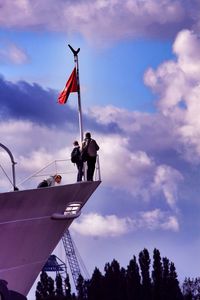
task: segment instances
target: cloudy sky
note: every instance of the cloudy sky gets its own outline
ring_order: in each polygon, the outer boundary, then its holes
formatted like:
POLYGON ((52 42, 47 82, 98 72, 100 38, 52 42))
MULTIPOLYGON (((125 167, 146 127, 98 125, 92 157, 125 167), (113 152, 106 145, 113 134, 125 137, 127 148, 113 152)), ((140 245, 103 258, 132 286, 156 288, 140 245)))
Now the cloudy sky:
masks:
MULTIPOLYGON (((1 103, 0 118, 0 142, 7 146, 12 152, 16 161, 17 183, 55 159, 69 159, 73 140, 79 138, 77 106, 77 94, 71 94, 66 105, 60 105, 56 103, 58 95, 63 88, 74 66, 73 56, 67 45, 71 44, 75 49, 80 47, 79 62, 84 131, 90 131, 100 146, 99 154, 101 167, 102 183, 84 208, 81 216, 71 227, 71 234, 90 274, 96 265, 103 272, 104 264, 116 258, 122 266, 126 267, 133 254, 137 255, 145 246, 151 253, 155 247, 159 249, 162 257, 166 256, 175 263, 179 278, 199 276, 200 223, 199 219, 200 203, 200 117, 200 3, 196 0, 80 0, 76 1, 66 0, 33 0, 0 1, 0 99, 1 103)), ((1 167, 0 190, 4 191, 11 188, 1 169, 7 168, 8 160, 5 153, 1 152, 1 167)))

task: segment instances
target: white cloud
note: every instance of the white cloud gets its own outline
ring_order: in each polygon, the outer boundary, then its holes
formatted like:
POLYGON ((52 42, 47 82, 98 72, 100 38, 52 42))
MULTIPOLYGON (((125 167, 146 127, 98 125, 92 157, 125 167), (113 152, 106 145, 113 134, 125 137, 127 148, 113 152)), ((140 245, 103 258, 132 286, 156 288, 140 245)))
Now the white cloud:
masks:
POLYGON ((179 231, 179 224, 177 218, 174 216, 169 216, 167 220, 163 223, 161 225, 162 228, 166 230, 179 231))
POLYGON ((161 165, 156 168, 155 176, 154 177, 154 181, 152 185, 152 189, 155 190, 159 191, 158 190, 162 191, 168 204, 171 208, 176 208, 177 197, 178 187, 178 183, 183 180, 183 178, 182 174, 178 171, 169 166, 163 165, 161 165))
POLYGON ((158 70, 148 69, 144 77, 146 84, 150 86, 154 91, 160 95, 158 106, 160 113, 164 115, 168 118, 168 122, 172 125, 172 133, 176 138, 177 149, 185 159, 193 163, 199 163, 200 159, 200 122, 199 118, 200 108, 200 75, 199 71, 200 67, 200 38, 191 31, 187 30, 184 30, 178 34, 173 46, 177 59, 173 61, 169 61, 165 62, 156 69, 158 70))
POLYGON ((156 209, 152 211, 142 212, 141 215, 140 223, 139 227, 145 227, 152 230, 158 228, 162 215, 159 209, 156 209))
POLYGON ((107 1, 97 0, 93 1, 89 0, 85 1, 64 1, 58 0, 57 2, 50 0, 41 1, 35 0, 33 4, 30 0, 17 1, 17 0, 11 2, 7 0, 2 2, 1 7, 0 25, 9 28, 27 28, 44 29, 68 32, 79 32, 91 42, 100 41, 106 38, 108 42, 121 39, 144 35, 149 36, 161 36, 175 33, 179 29, 183 27, 191 26, 191 24, 196 24, 197 20, 194 17, 193 10, 199 5, 190 1, 186 7, 181 0, 147 0, 143 1, 131 0, 113 0, 107 1))
MULTIPOLYGON (((181 175, 179 171, 167 165, 163 165, 155 161, 156 155, 167 147, 173 147, 173 141, 170 129, 170 124, 166 124, 158 115, 152 116, 148 114, 130 112, 113 107, 97 108, 90 111, 89 115, 95 117, 97 122, 105 125, 114 122, 119 128, 119 133, 109 134, 98 134, 94 132, 93 136, 97 141, 100 146, 100 160, 101 174, 104 186, 111 187, 113 189, 126 191, 132 195, 132 198, 140 199, 143 201, 151 201, 160 197, 166 199, 166 201, 171 208, 176 208, 178 191, 181 175), (161 173, 164 174, 162 178, 161 173), (120 133, 121 129, 123 134, 120 133)), ((73 133, 68 132, 68 136, 66 140, 66 132, 60 129, 38 125, 36 123, 13 120, 9 122, 1 122, 0 133, 2 137, 4 136, 6 144, 14 146, 14 154, 18 163, 16 167, 18 176, 18 182, 39 170, 49 163, 57 159, 69 159, 74 138, 73 133), (52 142, 56 136, 57 144, 52 142)), ((65 182, 71 182, 72 178, 67 178, 65 182)), ((70 162, 69 171, 74 167, 70 162)), ((49 167, 48 172, 56 172, 49 167)), ((73 174, 73 181, 75 176, 73 174)))
POLYGON ((119 136, 122 136, 127 139, 127 147, 131 148, 131 146, 140 150, 143 149, 144 151, 152 149, 156 150, 159 149, 171 148, 176 141, 174 138, 172 130, 173 128, 172 124, 168 122, 170 121, 162 114, 156 113, 154 114, 135 111, 130 111, 109 105, 104 107, 96 106, 90 109, 87 113, 98 121, 99 124, 108 125, 113 123, 117 125, 121 133, 119 131, 119 136), (145 136, 144 140, 140 137, 145 136))
POLYGON ((159 209, 153 209, 155 210, 140 213, 141 217, 138 223, 140 224, 139 227, 146 228, 151 230, 162 229, 167 230, 171 230, 177 232, 179 229, 179 225, 177 217, 175 216, 170 215, 165 212, 164 212, 159 209))
POLYGON ((8 58, 14 63, 19 64, 26 63, 28 59, 27 55, 24 50, 23 50, 17 46, 15 45, 10 45, 9 49, 8 50, 8 58))
POLYGON ((100 152, 101 158, 101 170, 103 179, 105 184, 114 188, 126 190, 136 196, 140 195, 144 198, 149 198, 148 191, 148 186, 144 186, 151 180, 152 173, 155 167, 152 159, 143 151, 132 151, 128 149, 129 142, 127 138, 116 135, 108 135, 98 139, 101 146, 100 152))
POLYGON ((188 80, 192 80, 198 81, 200 78, 199 70, 200 66, 200 41, 194 33, 194 32, 187 30, 182 30, 177 36, 173 46, 173 50, 177 57, 178 58, 177 65, 184 73, 184 74, 188 80))
POLYGON ((130 112, 109 106, 110 107, 101 108, 90 110, 89 114, 95 117, 97 121, 103 124, 115 122, 123 134, 109 134, 101 136, 96 136, 101 146, 100 151, 100 159, 102 176, 104 185, 111 186, 116 189, 121 189, 129 192, 134 197, 149 201, 153 198, 164 197, 167 203, 172 209, 176 209, 176 205, 178 197, 178 188, 183 178, 180 171, 173 167, 167 165, 156 163, 158 152, 162 151, 168 148, 173 149, 174 145, 173 136, 170 129, 170 124, 168 123, 158 115, 151 116, 146 114, 130 112), (143 150, 138 150, 138 148, 143 150))
POLYGON ((3 63, 8 63, 8 62, 16 64, 23 64, 27 62, 28 60, 28 56, 26 52, 21 48, 18 46, 14 44, 11 44, 7 45, 7 44, 3 46, 5 47, 1 47, 0 52, 0 61, 3 63))
MULTIPOLYGON (((17 184, 22 182, 25 179, 49 164, 51 165, 39 174, 45 174, 45 176, 59 172, 64 172, 68 175, 64 175, 63 182, 68 183, 74 182, 76 177, 76 169, 70 160, 67 162, 59 162, 54 163, 55 160, 62 160, 69 159, 72 146, 72 141, 74 140, 74 136, 68 134, 68 143, 66 140, 66 132, 52 127, 41 126, 28 121, 21 121, 11 120, 0 123, 0 129, 1 143, 5 145, 12 153, 14 159, 17 163, 15 167, 16 173, 17 184), (56 143, 53 142, 55 137, 57 141, 56 143)), ((0 153, 1 163, 11 178, 11 163, 9 158, 3 149, 0 148, 0 153)), ((35 187, 37 183, 41 180, 40 176, 34 178, 34 180, 26 183, 30 187, 35 187)), ((7 179, 4 183, 5 189, 11 187, 7 179)), ((21 189, 27 186, 21 185, 18 187, 21 189)))
POLYGON ((74 222, 71 227, 74 231, 78 232, 83 235, 96 236, 96 237, 101 236, 103 237, 108 236, 113 236, 111 237, 123 235, 129 231, 129 222, 130 222, 128 218, 118 218, 114 215, 102 216, 96 213, 89 213, 91 214, 84 215, 80 218, 80 222, 78 221, 74 222))
POLYGON ((86 214, 82 216, 71 225, 71 229, 76 232, 82 235, 97 237, 114 237, 121 236, 133 231, 142 230, 170 230, 175 232, 179 230, 179 224, 177 218, 174 216, 169 215, 169 214, 158 209, 154 210, 140 213, 139 216, 134 219, 129 217, 120 218, 115 215, 111 215, 103 216, 97 213, 86 214))

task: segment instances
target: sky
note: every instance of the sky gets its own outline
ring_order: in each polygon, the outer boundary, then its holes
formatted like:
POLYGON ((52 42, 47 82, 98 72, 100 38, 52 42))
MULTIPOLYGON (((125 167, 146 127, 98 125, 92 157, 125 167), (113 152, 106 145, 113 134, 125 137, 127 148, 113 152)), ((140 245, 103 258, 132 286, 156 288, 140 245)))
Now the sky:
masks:
MULTIPOLYGON (((137 255, 146 247, 152 256, 153 248, 159 249, 162 257, 167 257, 175 263, 180 282, 186 277, 199 277, 200 221, 199 217, 200 207, 200 168, 200 71, 200 3, 196 0, 81 0, 48 0, 38 1, 24 0, 0 1, 0 136, 0 141, 11 150, 17 163, 16 168, 17 183, 56 159, 66 159, 70 157, 73 141, 79 138, 77 95, 71 94, 66 105, 58 105, 57 99, 73 69, 74 63, 68 44, 76 49, 80 47, 79 58, 79 69, 84 132, 90 131, 100 147, 99 153, 102 182, 85 206, 80 217, 70 227, 71 234, 90 275, 97 266, 103 274, 105 263, 117 259, 122 267, 126 267, 133 255, 137 255)), ((11 189, 9 182, 1 169, 0 192, 11 189)), ((3 149, 0 153, 1 166, 7 170, 9 162, 3 149)), ((30 295, 29 300, 35 299, 30 295)))

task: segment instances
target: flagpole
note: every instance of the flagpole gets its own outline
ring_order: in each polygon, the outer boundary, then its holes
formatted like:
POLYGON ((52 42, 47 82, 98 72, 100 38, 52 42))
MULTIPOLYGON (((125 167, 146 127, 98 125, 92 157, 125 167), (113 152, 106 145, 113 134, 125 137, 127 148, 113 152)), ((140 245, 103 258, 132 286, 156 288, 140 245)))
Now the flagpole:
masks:
POLYGON ((74 56, 74 60, 76 69, 77 82, 78 88, 78 107, 79 119, 79 123, 80 139, 81 143, 83 140, 83 126, 82 115, 81 100, 80 87, 79 70, 78 58, 78 54, 80 50, 80 48, 79 48, 76 50, 74 50, 68 43, 68 45, 74 56))

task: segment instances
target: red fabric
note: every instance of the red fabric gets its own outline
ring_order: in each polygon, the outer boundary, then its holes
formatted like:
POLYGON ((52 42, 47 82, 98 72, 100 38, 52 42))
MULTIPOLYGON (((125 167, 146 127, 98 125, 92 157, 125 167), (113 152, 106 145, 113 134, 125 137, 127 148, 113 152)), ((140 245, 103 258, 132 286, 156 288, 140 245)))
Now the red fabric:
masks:
POLYGON ((76 72, 76 68, 75 67, 71 74, 66 84, 64 89, 60 94, 58 98, 58 103, 60 104, 64 104, 66 103, 70 93, 74 92, 78 92, 78 88, 76 72))

